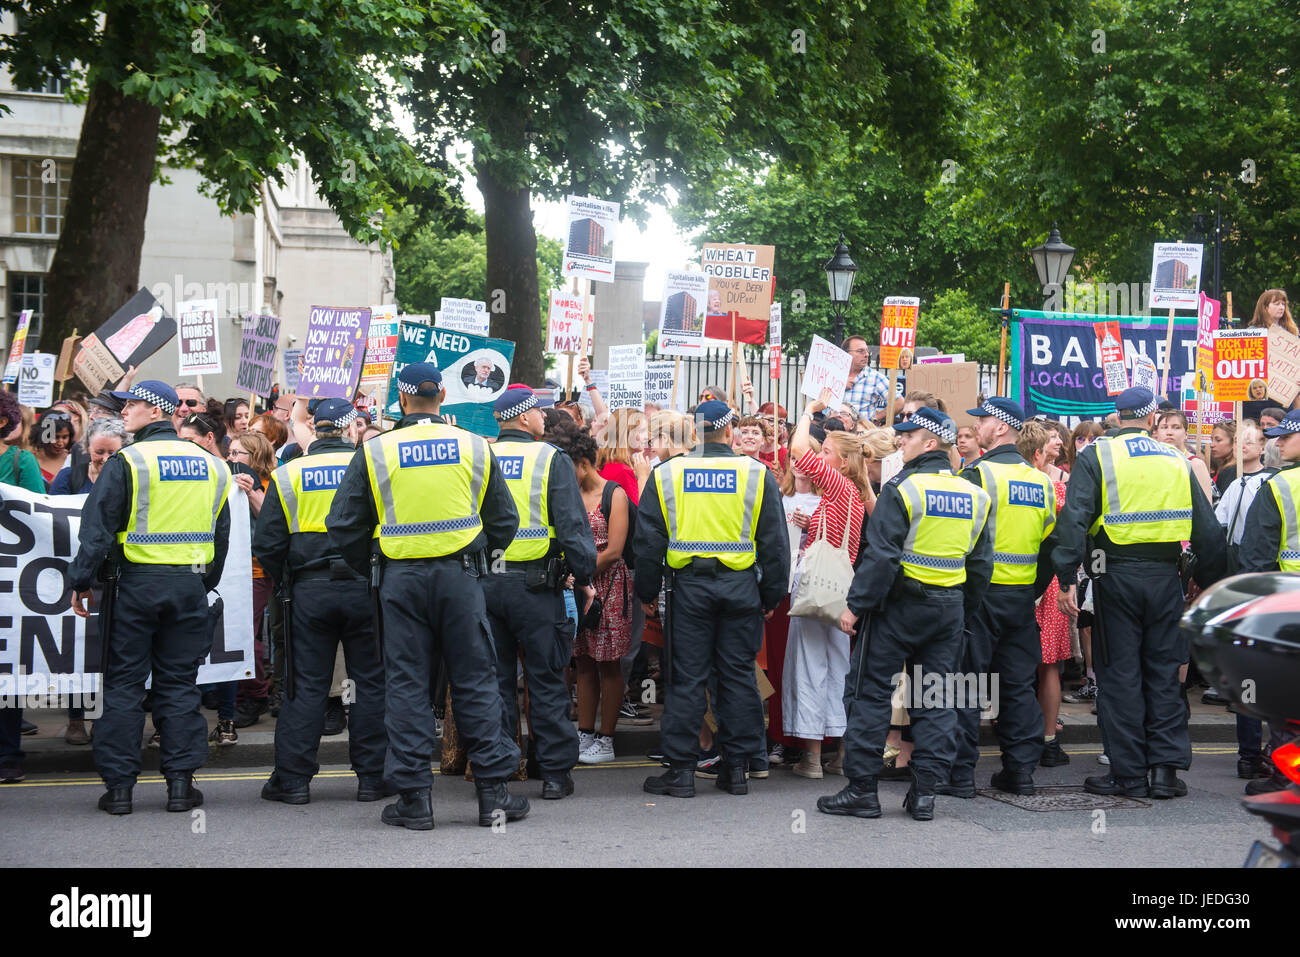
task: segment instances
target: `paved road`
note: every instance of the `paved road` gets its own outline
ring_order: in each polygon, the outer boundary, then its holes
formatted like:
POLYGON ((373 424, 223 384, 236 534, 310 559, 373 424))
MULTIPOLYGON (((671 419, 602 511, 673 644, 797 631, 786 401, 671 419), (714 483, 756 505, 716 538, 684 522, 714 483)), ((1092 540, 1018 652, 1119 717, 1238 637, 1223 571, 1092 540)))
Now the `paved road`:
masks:
MULTIPOLYGON (((825 816, 814 809, 817 796, 840 789, 844 778, 807 781, 779 768, 742 798, 726 795, 700 779, 694 800, 654 797, 641 792, 640 782, 658 766, 631 760, 576 771, 577 796, 558 802, 541 802, 536 781, 518 785, 534 804, 531 816, 498 832, 478 827, 473 785, 458 778, 438 778, 434 786, 436 830, 417 834, 381 824, 380 804, 355 803, 355 778, 346 767, 327 767, 313 784, 311 805, 293 807, 262 801, 258 794, 267 769, 200 771, 199 782, 207 800, 200 815, 165 813, 164 789, 157 775, 142 778, 135 795, 135 814, 112 818, 94 808, 102 787, 92 775, 35 775, 22 784, 0 786, 0 817, 5 823, 0 866, 279 866, 451 865, 455 866, 604 865, 1136 866, 1143 867, 1206 866, 1239 867, 1253 839, 1267 837, 1266 828, 1242 810, 1233 748, 1198 746, 1186 798, 1111 810, 1030 811, 982 796, 970 802, 941 796, 935 822, 914 823, 901 808, 905 783, 881 783, 885 817, 872 821, 825 816)), ((1067 767, 1039 770, 1038 784, 1080 785, 1084 776, 1100 772, 1095 749, 1079 748, 1067 767)), ((980 762, 977 782, 982 785, 998 765, 992 752, 980 762)))

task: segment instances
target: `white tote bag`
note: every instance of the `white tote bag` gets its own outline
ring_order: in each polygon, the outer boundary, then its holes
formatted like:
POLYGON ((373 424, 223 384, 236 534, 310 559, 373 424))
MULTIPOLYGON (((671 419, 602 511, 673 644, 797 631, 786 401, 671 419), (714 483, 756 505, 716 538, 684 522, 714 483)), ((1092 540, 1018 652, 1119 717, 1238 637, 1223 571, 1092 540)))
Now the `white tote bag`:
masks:
POLYGON ((840 547, 833 546, 826 537, 824 520, 821 534, 805 550, 802 557, 802 569, 796 584, 796 591, 791 600, 790 616, 811 618, 839 628, 841 616, 847 608, 847 595, 854 576, 851 557, 849 553, 847 527, 840 547))

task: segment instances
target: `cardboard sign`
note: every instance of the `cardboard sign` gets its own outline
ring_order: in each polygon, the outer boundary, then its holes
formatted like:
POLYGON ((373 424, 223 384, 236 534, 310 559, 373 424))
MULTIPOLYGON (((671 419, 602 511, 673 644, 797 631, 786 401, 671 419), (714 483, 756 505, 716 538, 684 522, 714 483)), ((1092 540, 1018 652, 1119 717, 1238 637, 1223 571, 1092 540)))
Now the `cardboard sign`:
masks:
POLYGON ((1154 243, 1149 300, 1149 307, 1155 309, 1197 309, 1199 305, 1199 287, 1203 250, 1203 245, 1178 243, 1154 243))
POLYGON ((218 330, 218 301, 214 299, 179 302, 176 306, 178 330, 179 375, 183 377, 193 374, 218 373, 222 371, 218 330))
POLYGON ((61 347, 57 365, 55 378, 57 382, 65 382, 74 377, 73 362, 83 338, 79 335, 74 335, 65 338, 61 347))
POLYGON ((1253 401, 1266 400, 1268 396, 1267 378, 1269 369, 1268 354, 1268 333, 1262 329, 1215 331, 1213 344, 1215 381, 1214 398, 1220 401, 1253 401))
POLYGON ((550 290, 546 352, 559 354, 572 353, 579 355, 590 355, 594 350, 594 316, 589 315, 587 319, 587 340, 584 348, 582 343, 583 315, 583 295, 573 294, 561 289, 550 290))
POLYGON ((609 382, 607 391, 604 395, 608 409, 628 408, 642 409, 645 401, 645 347, 643 343, 624 345, 613 345, 609 346, 608 370, 609 382))
POLYGON ((1268 345, 1268 393, 1283 409, 1289 409, 1300 391, 1300 338, 1276 324, 1267 329, 1268 345))
POLYGON ((943 354, 919 357, 915 360, 916 364, 947 364, 965 362, 964 352, 956 354, 943 354))
POLYGON ((602 282, 613 282, 615 269, 614 244, 620 213, 620 204, 587 197, 568 196, 568 234, 562 262, 562 276, 567 277, 578 276, 602 282))
POLYGON ((823 388, 831 389, 834 409, 842 402, 852 358, 849 353, 819 336, 814 335, 808 355, 808 362, 801 385, 801 395, 818 399, 823 388))
POLYGON ((437 314, 436 327, 483 336, 489 335, 490 318, 485 302, 465 299, 448 298, 444 297, 441 301, 441 307, 437 314))
POLYGON ((1188 373, 1184 378, 1183 387, 1181 391, 1181 408, 1188 417, 1189 423, 1189 435, 1198 433, 1202 436, 1210 436, 1216 424, 1232 420, 1235 416, 1235 403, 1228 401, 1217 401, 1207 398, 1202 405, 1198 396, 1195 373, 1188 373))
POLYGON ((304 349, 304 365, 298 392, 312 398, 353 398, 362 368, 371 314, 369 307, 312 306, 304 349))
POLYGON ((919 297, 889 297, 884 300, 882 317, 879 362, 880 368, 906 370, 912 366, 915 355, 915 335, 919 312, 919 297))
POLYGON ((1118 321, 1094 322, 1094 329, 1098 344, 1107 395, 1118 395, 1129 387, 1127 371, 1125 367, 1123 345, 1118 321))
POLYGON ((1201 377, 1198 381, 1200 391, 1210 391, 1213 378, 1213 335, 1220 327, 1220 301, 1209 298, 1203 292, 1198 294, 1197 351, 1195 369, 1197 375, 1201 377))
POLYGON ((35 409, 45 408, 52 404, 57 358, 54 354, 38 353, 26 353, 22 356, 17 386, 17 397, 20 404, 35 409))
POLYGON ((1153 360, 1144 355, 1135 355, 1132 360, 1132 385, 1136 388, 1145 388, 1154 395, 1159 395, 1159 374, 1153 360))
POLYGON ((659 327, 656 351, 659 355, 681 356, 700 355, 704 349, 706 301, 709 295, 709 277, 702 272, 670 271, 665 272, 664 293, 660 308, 659 327))
POLYGON ((108 382, 117 382, 131 366, 139 367, 144 361, 164 346, 176 333, 177 325, 147 289, 142 288, 91 335, 84 337, 81 351, 74 363, 74 371, 92 392, 97 392, 108 382))
POLYGON ((765 342, 774 290, 774 246, 719 243, 704 243, 702 252, 701 267, 709 280, 706 307, 705 333, 708 337, 728 341, 732 340, 761 345, 765 342))
POLYGON ((299 382, 298 362, 304 351, 300 349, 286 349, 283 353, 284 394, 296 394, 299 382))
POLYGON ((17 326, 10 349, 3 376, 3 383, 14 383, 17 379, 31 318, 34 311, 29 309, 20 311, 17 326))
POLYGON ((279 340, 280 318, 270 315, 254 315, 245 319, 240 349, 240 361, 236 376, 236 388, 263 397, 268 397, 274 381, 276 369, 275 358, 279 340))
MULTIPOLYGON (((645 382, 644 403, 657 405, 661 410, 673 408, 674 362, 670 360, 657 360, 645 362, 645 382)), ((679 393, 684 391, 684 387, 677 390, 679 393)))
POLYGON ((949 415, 957 427, 976 426, 977 420, 965 410, 978 407, 979 385, 979 364, 972 362, 918 365, 909 370, 907 380, 907 390, 929 391, 943 402, 949 415))
POLYGON ((396 378, 407 364, 418 362, 431 362, 441 370, 446 394, 441 408, 442 414, 455 416, 457 426, 489 438, 495 437, 499 430, 492 411, 492 404, 505 390, 509 382, 515 346, 514 342, 436 328, 403 320, 399 327, 397 350, 388 390, 388 405, 384 415, 398 421, 401 415, 396 378))

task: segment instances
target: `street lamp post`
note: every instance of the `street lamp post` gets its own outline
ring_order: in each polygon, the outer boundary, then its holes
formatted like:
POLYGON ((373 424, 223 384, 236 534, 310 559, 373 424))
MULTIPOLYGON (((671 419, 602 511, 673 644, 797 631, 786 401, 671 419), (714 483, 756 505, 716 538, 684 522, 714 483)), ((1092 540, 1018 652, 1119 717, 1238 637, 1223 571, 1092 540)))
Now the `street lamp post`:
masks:
POLYGON ((848 303, 857 268, 856 264, 851 259, 841 230, 838 244, 831 257, 824 266, 827 276, 830 298, 832 303, 835 327, 835 341, 837 345, 843 342, 844 336, 843 322, 845 308, 848 303))
MULTIPOLYGON (((1057 223, 1053 222, 1047 241, 1030 251, 1046 301, 1045 310, 1052 311, 1050 307, 1054 297, 1060 296, 1076 250, 1062 241, 1057 223)), ((1057 311, 1061 311, 1061 300, 1057 299, 1057 311)))

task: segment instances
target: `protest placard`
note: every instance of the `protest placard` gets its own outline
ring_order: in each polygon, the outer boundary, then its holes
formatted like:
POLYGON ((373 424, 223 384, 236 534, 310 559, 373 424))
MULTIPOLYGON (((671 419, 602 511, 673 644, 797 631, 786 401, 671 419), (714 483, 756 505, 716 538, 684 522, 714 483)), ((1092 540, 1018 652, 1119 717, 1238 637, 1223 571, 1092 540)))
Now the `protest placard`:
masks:
POLYGON ((284 394, 296 394, 299 383, 298 362, 304 351, 300 349, 285 349, 283 353, 284 394))
POLYGON ((276 354, 279 338, 280 318, 266 314, 247 317, 244 323, 240 349, 240 361, 236 375, 236 388, 262 397, 269 397, 276 371, 276 354))
POLYGON ((710 338, 761 345, 765 342, 774 290, 774 246, 722 243, 704 243, 702 250, 701 267, 708 280, 705 326, 705 335, 710 338))
POLYGON ((65 382, 74 377, 73 365, 74 359, 78 352, 82 339, 81 335, 73 335, 64 338, 56 367, 55 380, 59 382, 65 382))
POLYGON ((886 297, 883 305, 879 361, 879 368, 907 370, 911 366, 915 353, 915 335, 919 312, 919 297, 886 297))
POLYGON ((1239 330, 1219 330, 1214 333, 1213 347, 1214 357, 1214 398, 1219 401, 1265 400, 1268 396, 1268 335, 1265 329, 1243 329, 1239 330))
POLYGON ((367 338, 367 345, 358 390, 357 405, 369 413, 373 422, 377 421, 380 413, 388 404, 387 392, 396 351, 400 322, 396 315, 396 306, 382 307, 382 311, 378 317, 373 306, 367 338))
POLYGON ((546 352, 558 354, 573 353, 579 355, 590 355, 594 350, 594 316, 588 316, 586 326, 588 332, 585 348, 582 342, 582 332, 584 325, 583 309, 584 297, 561 289, 552 289, 549 293, 548 327, 546 345, 546 352))
POLYGON ((1276 324, 1268 328, 1268 395, 1284 409, 1289 409, 1300 391, 1300 338, 1276 324))
POLYGON ((567 277, 580 277, 602 282, 613 282, 615 273, 614 242, 620 215, 620 204, 591 198, 570 195, 567 199, 567 238, 562 263, 562 276, 567 277))
POLYGON ((955 354, 941 354, 926 356, 918 356, 915 360, 915 364, 947 364, 965 362, 965 357, 964 353, 957 353, 955 354))
POLYGON ((664 293, 661 303, 656 351, 658 355, 686 356, 703 354, 704 344, 706 300, 709 294, 709 278, 705 273, 669 270, 665 272, 664 293))
POLYGON ((360 376, 371 313, 369 307, 312 306, 304 349, 304 363, 298 391, 312 398, 337 398, 352 399, 360 376))
POLYGON ((1137 388, 1145 388, 1154 395, 1159 395, 1159 374, 1153 360, 1144 355, 1135 355, 1132 359, 1132 387, 1137 388))
POLYGON ((142 288, 92 334, 83 339, 80 352, 74 362, 74 371, 92 393, 99 391, 105 383, 118 381, 130 366, 139 367, 147 358, 159 350, 176 334, 177 324, 148 290, 142 288))
POLYGON ((466 299, 448 298, 442 297, 440 310, 436 314, 436 327, 483 336, 489 336, 490 316, 487 310, 486 302, 466 299))
POLYGON ((1214 425, 1231 420, 1235 417, 1235 403, 1230 401, 1216 401, 1198 394, 1195 373, 1189 373, 1183 377, 1183 387, 1181 391, 1181 408, 1188 417, 1189 422, 1188 433, 1192 435, 1198 434, 1204 437, 1211 436, 1214 425))
POLYGON ((852 358, 849 353, 819 336, 814 335, 812 341, 801 386, 801 394, 810 398, 818 398, 823 388, 830 388, 833 400, 832 410, 842 402, 852 358))
POLYGON ((37 353, 25 353, 21 359, 17 393, 19 404, 35 409, 44 409, 52 403, 55 378, 55 370, 58 357, 52 354, 35 352, 37 353))
POLYGON ((513 342, 445 330, 403 320, 399 327, 397 348, 388 390, 388 403, 385 415, 394 421, 401 418, 396 378, 405 366, 414 362, 431 362, 441 370, 446 394, 441 407, 441 414, 455 416, 457 426, 490 438, 495 437, 499 430, 492 413, 492 402, 504 392, 509 381, 515 346, 513 342))
POLYGON ((1129 387, 1128 376, 1125 364, 1119 321, 1094 322, 1094 331, 1097 339, 1107 395, 1118 395, 1129 387))
POLYGON ((768 337, 770 370, 769 375, 772 380, 779 380, 781 371, 782 337, 782 325, 781 304, 774 302, 770 307, 769 330, 768 337))
POLYGON ((1213 334, 1220 326, 1220 301, 1207 297, 1202 291, 1198 297, 1197 347, 1195 369, 1197 375, 1201 377, 1198 381, 1199 388, 1203 391, 1208 391, 1213 380, 1213 334))
POLYGON ((943 402, 949 415, 958 427, 977 424, 975 417, 968 415, 966 410, 979 406, 979 364, 972 362, 916 365, 907 373, 907 391, 921 391, 930 392, 943 402))
POLYGON ((1148 307, 1163 309, 1197 309, 1199 305, 1199 286, 1203 249, 1203 244, 1169 243, 1154 243, 1149 299, 1148 307))
POLYGON ((621 408, 643 409, 645 398, 645 346, 641 343, 622 345, 609 346, 608 370, 609 381, 608 391, 605 395, 606 403, 611 410, 621 408))
POLYGON ((3 383, 14 383, 18 375, 31 319, 34 311, 29 309, 19 311, 16 330, 10 348, 3 376, 3 383))
MULTIPOLYGON (((10 682, 30 677, 39 688, 41 681, 76 684, 68 693, 98 692, 101 649, 97 615, 82 619, 72 611, 65 575, 79 548, 79 526, 86 495, 48 496, 5 484, 0 501, 0 523, 7 529, 6 562, 0 562, 0 697, 12 692, 10 682)), ((230 529, 229 548, 221 580, 210 601, 219 593, 224 604, 210 653, 200 667, 197 684, 253 678, 253 631, 250 523, 247 497, 241 488, 232 487, 229 499, 230 529)), ((88 717, 94 717, 94 705, 88 701, 88 717)))
MULTIPOLYGON (((674 360, 654 360, 645 362, 645 388, 644 401, 665 410, 672 409, 681 404, 680 399, 684 397, 679 395, 676 403, 673 398, 674 374, 674 360)), ((684 388, 678 388, 679 393, 684 392, 684 388)))
POLYGON ((210 373, 219 374, 222 370, 218 329, 218 299, 180 301, 176 306, 178 333, 177 337, 179 361, 179 373, 180 377, 210 373))

